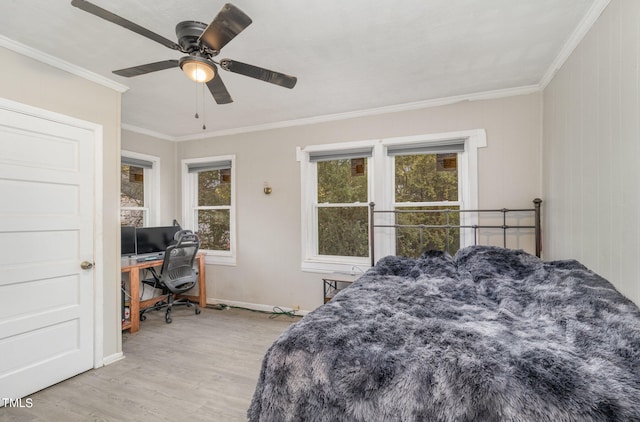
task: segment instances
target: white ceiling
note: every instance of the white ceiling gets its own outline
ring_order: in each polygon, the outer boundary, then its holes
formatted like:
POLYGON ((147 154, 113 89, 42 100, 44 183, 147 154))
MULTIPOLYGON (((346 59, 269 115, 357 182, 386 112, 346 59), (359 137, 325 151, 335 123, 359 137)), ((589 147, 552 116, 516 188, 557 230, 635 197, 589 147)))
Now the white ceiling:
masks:
MULTIPOLYGON (((65 61, 129 87, 122 97, 122 121, 125 127, 159 135, 168 139, 185 139, 311 120, 417 103, 422 104, 431 100, 479 93, 536 87, 554 70, 554 64, 589 21, 604 0, 333 0, 311 1, 289 0, 231 0, 251 18, 254 22, 225 47, 218 58, 229 58, 297 76, 298 84, 291 90, 229 72, 220 73, 234 103, 217 106, 208 92, 186 78, 178 68, 130 78, 113 75, 112 70, 169 59, 178 59, 182 54, 72 6, 69 0, 1 0, 0 5, 0 34, 8 39, 65 61), (195 119, 196 106, 201 118, 195 119), (202 130, 203 119, 208 129, 202 130)), ((176 42, 175 25, 182 20, 195 20, 210 23, 224 3, 214 0, 91 0, 96 4, 176 42)))

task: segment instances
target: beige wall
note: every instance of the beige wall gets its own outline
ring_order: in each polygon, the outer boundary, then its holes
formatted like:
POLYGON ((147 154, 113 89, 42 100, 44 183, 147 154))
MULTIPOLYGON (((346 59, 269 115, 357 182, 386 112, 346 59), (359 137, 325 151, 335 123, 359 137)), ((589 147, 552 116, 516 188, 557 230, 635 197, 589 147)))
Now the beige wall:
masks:
POLYGON ((121 94, 113 90, 0 47, 0 62, 2 66, 0 82, 0 97, 21 103, 102 125, 103 129, 103 149, 101 153, 103 158, 103 209, 99 211, 103 215, 104 243, 104 261, 95 271, 101 271, 104 282, 104 323, 103 354, 106 359, 121 352, 121 344, 119 300, 119 209, 119 173, 118 169, 120 145, 120 124, 121 94))
POLYGON ((486 129, 489 147, 479 150, 479 207, 532 207, 531 199, 541 196, 541 94, 528 95, 492 100, 459 103, 453 105, 317 124, 178 143, 178 159, 236 154, 237 189, 238 266, 207 266, 207 296, 212 299, 264 305, 290 307, 298 304, 304 310, 311 310, 322 304, 322 284, 320 274, 301 272, 301 236, 300 171, 296 156, 296 147, 300 146, 477 129, 486 129), (273 186, 273 193, 268 196, 263 194, 263 184, 266 180, 273 186))
POLYGON ((544 91, 544 148, 543 164, 546 223, 546 257, 556 259, 575 258, 610 281, 624 294, 640 305, 640 223, 638 217, 640 213, 640 74, 637 69, 640 58, 640 0, 612 0, 591 30, 544 91))
POLYGON ((177 146, 175 142, 160 139, 131 131, 122 130, 122 150, 155 156, 160 159, 160 190, 159 195, 160 217, 159 225, 171 225, 174 219, 180 220, 180 201, 176 190, 178 181, 176 173, 179 166, 178 160, 176 160, 177 146))

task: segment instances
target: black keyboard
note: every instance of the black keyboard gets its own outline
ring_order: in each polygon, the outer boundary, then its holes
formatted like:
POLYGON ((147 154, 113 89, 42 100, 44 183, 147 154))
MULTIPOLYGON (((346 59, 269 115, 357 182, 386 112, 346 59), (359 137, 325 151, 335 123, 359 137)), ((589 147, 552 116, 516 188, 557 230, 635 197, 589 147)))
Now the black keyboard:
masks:
POLYGON ((162 256, 160 255, 151 255, 149 256, 145 256, 137 257, 136 260, 137 262, 152 261, 162 259, 162 256))

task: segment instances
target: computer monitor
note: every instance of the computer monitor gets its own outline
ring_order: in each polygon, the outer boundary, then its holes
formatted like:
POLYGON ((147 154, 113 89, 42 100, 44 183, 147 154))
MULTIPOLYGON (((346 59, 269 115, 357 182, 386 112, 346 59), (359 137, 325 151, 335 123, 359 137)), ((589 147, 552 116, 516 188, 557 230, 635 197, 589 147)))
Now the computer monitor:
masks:
POLYGON ((180 226, 175 225, 173 226, 145 227, 136 229, 137 255, 139 255, 164 252, 168 246, 174 242, 174 237, 175 233, 181 230, 180 226))
POLYGON ((124 256, 131 256, 136 255, 136 228, 129 226, 121 226, 121 254, 124 256))

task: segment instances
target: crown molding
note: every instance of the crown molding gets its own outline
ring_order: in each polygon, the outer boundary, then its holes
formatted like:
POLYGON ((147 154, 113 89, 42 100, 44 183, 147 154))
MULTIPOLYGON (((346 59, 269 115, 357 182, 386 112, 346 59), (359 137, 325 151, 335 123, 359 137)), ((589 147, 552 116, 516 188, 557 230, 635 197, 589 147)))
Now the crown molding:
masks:
POLYGON ((530 85, 520 87, 496 90, 415 102, 349 112, 332 114, 279 122, 216 131, 178 137, 172 137, 176 141, 198 140, 245 133, 324 123, 335 121, 408 111, 449 105, 466 101, 474 101, 494 99, 529 94, 540 91, 539 85, 530 85))
POLYGON ((539 83, 541 90, 544 90, 548 84, 552 81, 554 76, 561 68, 586 35, 609 4, 611 0, 596 0, 592 5, 578 25, 574 30, 567 41, 562 48, 559 53, 549 67, 539 83))
POLYGON ((130 88, 105 77, 53 56, 23 44, 17 42, 0 34, 0 47, 3 47, 30 58, 75 75, 122 93, 126 92, 130 88))
POLYGON ((153 137, 160 139, 171 141, 176 141, 178 138, 162 133, 153 131, 143 128, 137 126, 121 123, 121 129, 153 137))

